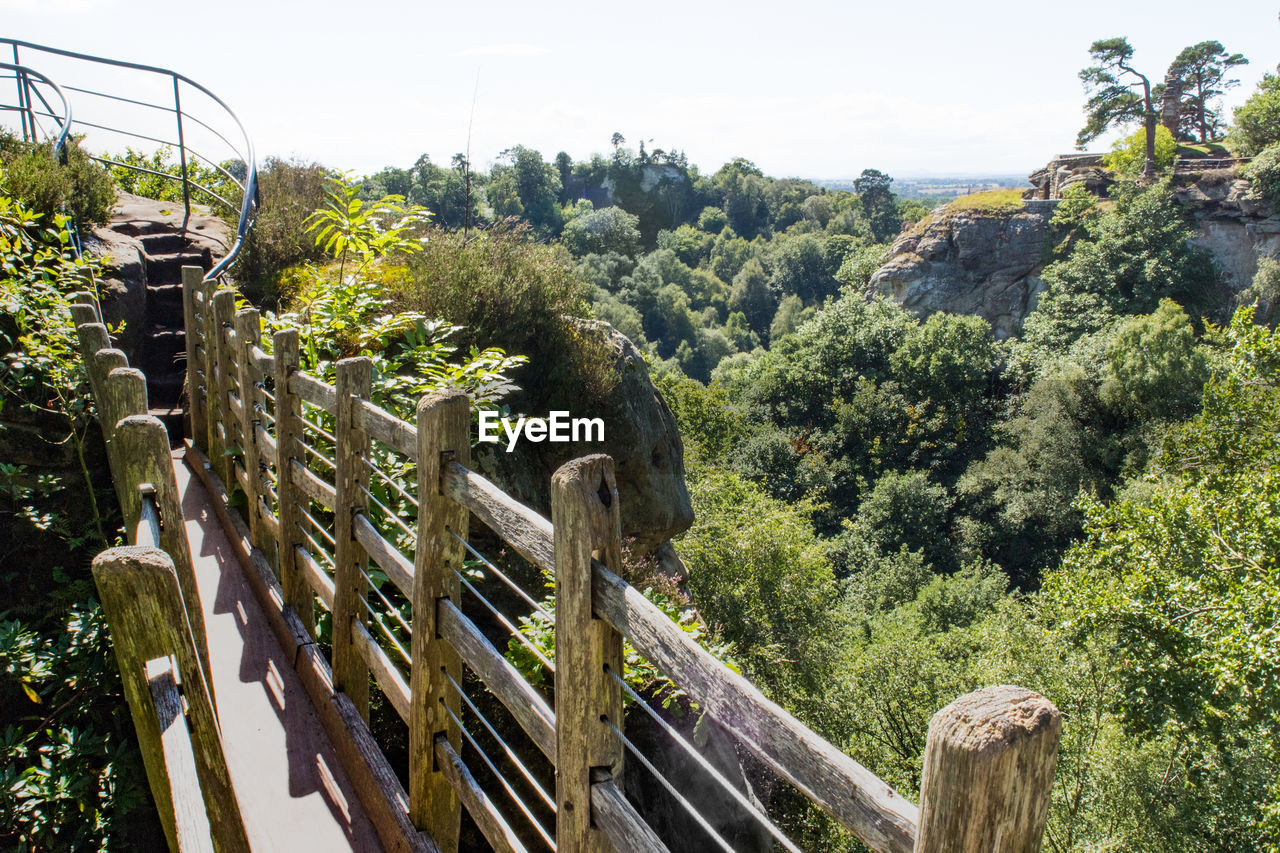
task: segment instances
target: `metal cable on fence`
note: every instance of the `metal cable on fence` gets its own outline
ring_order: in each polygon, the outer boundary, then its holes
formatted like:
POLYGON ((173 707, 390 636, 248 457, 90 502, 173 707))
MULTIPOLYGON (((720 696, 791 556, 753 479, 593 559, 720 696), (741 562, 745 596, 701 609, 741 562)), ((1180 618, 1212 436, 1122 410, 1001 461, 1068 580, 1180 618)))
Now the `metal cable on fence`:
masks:
POLYGON ((311 523, 312 527, 326 539, 335 550, 336 548, 336 541, 333 535, 323 526, 305 509, 299 506, 298 511, 311 523))
POLYGON ((380 501, 364 486, 360 484, 359 488, 366 496, 371 501, 392 521, 407 535, 416 543, 417 535, 415 531, 407 526, 397 513, 393 512, 380 501))
POLYGON ((254 410, 260 414, 268 423, 274 425, 276 421, 275 416, 267 410, 267 408, 263 403, 255 401, 253 405, 254 410))
POLYGON ((367 457, 360 455, 360 458, 373 474, 377 475, 382 481, 393 489, 402 497, 414 506, 416 510, 419 506, 419 501, 406 491, 392 478, 385 473, 377 466, 372 463, 367 457))
POLYGON ((405 621, 398 608, 393 605, 386 596, 382 593, 380 588, 363 568, 359 568, 360 572, 365 579, 387 608, 389 612, 394 614, 396 619, 408 634, 412 636, 412 627, 405 621))
POLYGON ((313 431, 317 433, 328 441, 336 446, 337 442, 333 435, 300 414, 295 417, 303 424, 308 427, 313 431))
POLYGON ((468 551, 480 561, 501 580, 537 612, 550 622, 554 622, 554 617, 525 591, 469 543, 449 528, 448 532, 468 551))
POLYGON ((556 850, 556 844, 532 813, 528 807, 506 779, 498 770, 492 761, 463 724, 461 720, 441 698, 441 704, 449 715, 459 727, 462 734, 502 786, 510 798, 525 816, 534 829, 552 851, 556 850))
POLYGON ((412 667, 411 657, 377 614, 364 596, 357 596, 372 619, 376 623, 383 634, 395 648, 407 666, 412 667))
POLYGON ((742 793, 731 783, 672 726, 666 721, 621 677, 606 665, 604 669, 622 688, 632 700, 644 710, 654 722, 679 744, 685 752, 747 811, 752 815, 781 846, 792 853, 804 853, 781 830, 742 793))
POLYGON ((677 801, 726 853, 735 853, 733 847, 717 832, 685 797, 679 793, 676 789, 639 750, 608 717, 602 717, 603 721, 615 732, 625 746, 633 755, 677 801))
POLYGON ((454 568, 453 572, 467 588, 499 621, 508 631, 552 672, 555 673, 555 666, 546 656, 524 633, 520 631, 484 596, 476 589, 464 575, 454 568))
POLYGON ((325 560, 331 568, 336 570, 336 564, 334 558, 330 556, 326 550, 321 546, 315 540, 300 523, 294 522, 304 537, 310 544, 313 550, 313 557, 317 555, 325 560))
POLYGON ((447 670, 442 668, 446 677, 458 692, 463 701, 503 750, 507 757, 517 768, 525 779, 553 813, 557 811, 555 800, 533 776, 531 772, 472 701, 455 679, 449 674, 447 670))
POLYGON ((264 381, 258 381, 254 383, 262 395, 273 403, 276 401, 275 395, 268 391, 264 381))
POLYGON ((303 440, 302 436, 294 436, 299 446, 332 469, 336 471, 336 463, 330 460, 303 440))

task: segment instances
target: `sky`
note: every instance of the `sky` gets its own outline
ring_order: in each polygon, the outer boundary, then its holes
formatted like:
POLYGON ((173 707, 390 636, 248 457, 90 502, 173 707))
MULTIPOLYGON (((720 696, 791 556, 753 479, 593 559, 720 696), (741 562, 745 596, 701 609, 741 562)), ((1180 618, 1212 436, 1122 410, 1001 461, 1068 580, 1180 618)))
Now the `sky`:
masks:
MULTIPOLYGON (((1213 38, 1250 59, 1226 104, 1239 104, 1280 60, 1280 4, 1235 0, 1207 9, 1202 2, 1075 0, 1068 4, 997 0, 888 2, 686 2, 665 4, 558 2, 292 2, 100 0, 0 0, 0 36, 173 69, 203 84, 234 109, 255 142, 257 157, 294 157, 365 175, 388 165, 407 167, 424 153, 441 165, 469 147, 474 164, 483 167, 516 143, 540 150, 549 159, 562 149, 578 160, 608 151, 614 131, 634 145, 682 150, 705 174, 741 155, 771 175, 840 180, 874 167, 895 176, 1025 174, 1073 148, 1085 98, 1076 72, 1089 64, 1088 47, 1096 39, 1125 35, 1135 49, 1134 65, 1156 81, 1182 47, 1213 38)), ((28 52, 20 58, 58 80, 92 89, 115 81, 111 73, 78 71, 28 52)), ((78 118, 106 115, 89 97, 71 93, 78 118)), ((117 83, 172 101, 168 82, 132 83, 117 83)), ((124 143, 104 140, 95 147, 119 149, 124 143)), ((201 109, 192 93, 182 106, 201 109)), ((1091 147, 1106 151, 1110 137, 1091 147)))

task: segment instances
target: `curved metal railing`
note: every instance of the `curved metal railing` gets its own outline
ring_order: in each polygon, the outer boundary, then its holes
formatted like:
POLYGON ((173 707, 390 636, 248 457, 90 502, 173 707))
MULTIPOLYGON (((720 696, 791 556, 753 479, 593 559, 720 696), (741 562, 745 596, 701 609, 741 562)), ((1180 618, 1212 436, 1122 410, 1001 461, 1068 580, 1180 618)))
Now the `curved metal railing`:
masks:
POLYGON ((19 64, 0 62, 0 67, 5 73, 0 73, 0 79, 14 79, 17 85, 18 103, 0 102, 0 111, 19 113, 24 138, 36 141, 42 136, 53 144, 53 152, 59 156, 63 150, 71 129, 72 113, 71 103, 59 85, 37 70, 19 64), (45 96, 42 85, 60 100, 61 110, 57 112, 45 96), (47 118, 56 125, 56 133, 44 127, 38 118, 47 118), (35 100, 39 100, 41 109, 37 108, 35 100))
POLYGON ((13 69, 13 75, 0 75, 0 79, 15 79, 19 103, 2 108, 20 112, 24 138, 35 142, 41 129, 38 119, 54 112, 33 79, 45 83, 64 100, 66 120, 59 135, 59 145, 64 144, 68 134, 82 128, 175 148, 179 156, 179 175, 174 175, 104 156, 89 155, 101 163, 181 183, 184 207, 184 230, 190 219, 192 189, 200 191, 238 216, 235 241, 224 258, 206 274, 206 280, 216 279, 234 262, 241 249, 258 204, 257 168, 252 141, 235 112, 209 89, 186 76, 169 69, 75 52, 0 36, 0 45, 11 46, 13 63, 0 63, 0 68, 13 69), (20 50, 82 63, 90 63, 155 76, 172 90, 172 103, 157 103, 137 97, 139 85, 125 85, 122 92, 103 91, 103 78, 95 76, 95 85, 74 86, 64 82, 59 89, 47 76, 20 64, 20 50), (177 139, 168 139, 161 135, 71 116, 70 102, 63 92, 74 92, 83 97, 173 114, 177 139), (209 99, 233 122, 240 140, 233 142, 209 121, 183 109, 184 87, 209 99), (191 167, 202 163, 237 187, 242 195, 238 203, 194 179, 191 167), (194 149, 187 138, 192 128, 227 147, 233 156, 217 160, 194 149), (233 175, 229 162, 239 161, 244 167, 242 176, 233 175))

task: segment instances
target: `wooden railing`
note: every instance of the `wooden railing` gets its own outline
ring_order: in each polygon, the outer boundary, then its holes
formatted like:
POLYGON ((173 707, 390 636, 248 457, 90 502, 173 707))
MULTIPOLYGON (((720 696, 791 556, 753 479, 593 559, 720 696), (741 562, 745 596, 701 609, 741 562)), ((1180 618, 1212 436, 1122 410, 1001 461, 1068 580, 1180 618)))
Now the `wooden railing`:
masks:
POLYGON ((103 427, 109 461, 130 545, 103 550, 93 561, 93 574, 112 638, 124 692, 132 714, 151 790, 171 849, 186 851, 247 851, 247 837, 223 753, 215 709, 204 624, 165 426, 147 413, 145 376, 128 365, 124 352, 110 347, 106 328, 100 322, 91 296, 72 307, 83 359, 103 427))
MULTIPOLYGON (((552 476, 550 521, 517 501, 470 468, 470 405, 465 393, 449 391, 424 396, 411 424, 371 403, 371 362, 366 357, 340 360, 332 385, 300 369, 298 332, 277 330, 266 347, 257 310, 235 308, 235 292, 203 283, 199 268, 183 270, 191 425, 188 457, 206 484, 273 627, 299 673, 385 847, 398 850, 457 850, 462 808, 496 850, 667 850, 623 792, 620 774, 658 771, 626 734, 624 698, 693 762, 700 783, 722 787, 743 819, 757 821, 781 849, 798 849, 766 816, 741 778, 730 780, 625 681, 624 643, 654 666, 731 737, 739 753, 789 783, 875 851, 1038 851, 1047 813, 1061 723, 1057 708, 1035 693, 1007 685, 980 690, 939 711, 930 725, 919 809, 858 763, 821 738, 701 647, 688 633, 621 577, 620 510, 612 460, 599 454, 568 462, 552 476), (539 602, 518 579, 482 554, 476 523, 529 564, 532 575, 554 579, 554 601, 539 602), (406 787, 370 733, 371 708, 384 703, 407 727, 406 787), (549 693, 527 680, 489 635, 523 647, 555 676, 549 693), (534 613, 554 621, 554 644, 533 642, 519 618, 534 613), (486 583, 517 596, 522 612, 507 615, 485 595, 486 583), (520 776, 515 786, 498 769, 499 762, 520 776), (518 731, 528 738, 524 746, 507 743, 518 731), (502 753, 491 760, 480 736, 502 753)), ((734 849, 689 799, 688 780, 656 779, 707 833, 712 847, 734 849)))

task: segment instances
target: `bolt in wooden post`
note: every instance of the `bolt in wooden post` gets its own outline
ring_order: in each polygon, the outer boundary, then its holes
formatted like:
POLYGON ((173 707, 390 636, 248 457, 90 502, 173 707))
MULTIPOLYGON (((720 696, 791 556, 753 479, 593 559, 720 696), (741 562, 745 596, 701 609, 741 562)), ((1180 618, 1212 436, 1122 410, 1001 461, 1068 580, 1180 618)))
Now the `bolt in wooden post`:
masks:
POLYGON ((212 680, 208 660, 205 625, 174 472, 167 431, 161 421, 151 415, 133 415, 120 420, 115 431, 114 443, 121 466, 121 476, 128 489, 122 508, 127 531, 135 531, 143 509, 138 485, 150 482, 155 488, 155 500, 161 519, 161 535, 160 546, 172 559, 191 631, 211 690, 212 680))
POLYGON ((229 492, 235 489, 234 462, 228 451, 238 443, 238 426, 230 405, 230 398, 235 376, 234 354, 226 335, 227 330, 231 328, 235 309, 235 291, 223 288, 213 295, 214 334, 217 369, 216 393, 218 418, 216 422, 211 421, 211 458, 216 472, 229 492), (218 433, 216 446, 212 443, 213 433, 218 433))
POLYGON ((274 549, 267 538, 260 511, 259 500, 263 494, 261 460, 256 431, 260 422, 259 407, 266 403, 259 387, 261 372, 255 367, 251 354, 252 347, 260 346, 261 338, 260 314, 256 308, 246 308, 236 312, 233 323, 236 333, 236 368, 241 404, 240 431, 247 485, 246 494, 251 543, 265 554, 270 555, 274 549))
POLYGON ((311 635, 315 638, 314 603, 313 593, 298 563, 295 549, 303 545, 304 540, 299 526, 301 522, 300 502, 307 500, 296 485, 293 467, 294 460, 301 464, 302 451, 298 443, 300 432, 301 398, 289 388, 289 377, 299 369, 299 334, 295 328, 277 331, 273 337, 275 407, 274 436, 277 448, 277 501, 279 570, 285 603, 293 609, 311 635))
POLYGON ((460 716, 460 696, 450 687, 445 673, 462 684, 462 666, 457 652, 437 633, 437 605, 442 598, 461 604, 461 589, 455 570, 462 570, 464 549, 451 533, 467 539, 469 512, 441 492, 441 468, 448 460, 470 465, 470 402, 466 394, 456 390, 428 395, 420 401, 417 410, 419 516, 412 604, 413 619, 410 730, 410 816, 416 826, 430 832, 443 852, 457 851, 459 840, 460 802, 452 786, 433 760, 436 739, 444 735, 455 750, 461 750, 461 733, 445 708, 460 716))
MULTIPOLYGON (((127 546, 102 551, 93 561, 93 575, 108 624, 123 688, 135 724, 149 782, 171 849, 178 850, 173 795, 166 767, 160 722, 146 675, 148 661, 173 655, 183 686, 191 732, 191 741, 214 849, 222 853, 247 851, 249 846, 222 750, 212 697, 197 652, 198 641, 193 637, 173 561, 165 551, 153 548, 127 546)), ((164 437, 164 427, 157 420, 153 419, 164 437)))
MULTIPOLYGON (((207 433, 205 447, 210 462, 222 456, 222 446, 219 430, 219 422, 222 416, 222 411, 218 393, 218 349, 219 337, 214 312, 213 298, 216 285, 212 282, 204 282, 201 288, 203 296, 203 325, 202 334, 204 381, 204 402, 207 433)), ((221 470, 215 467, 214 472, 221 470)))
POLYGON ((366 722, 369 718, 369 670, 353 641, 352 621, 367 623, 367 615, 360 600, 368 594, 364 572, 368 557, 354 535, 353 522, 355 514, 364 512, 367 507, 366 490, 369 484, 370 473, 365 460, 369 451, 369 439, 360 422, 356 399, 368 399, 371 390, 372 362, 368 357, 345 358, 337 363, 336 388, 336 473, 335 530, 335 596, 333 610, 333 670, 335 687, 347 694, 366 722))
MULTIPOLYGON (((207 347, 203 334, 203 325, 197 321, 197 295, 201 293, 203 270, 197 266, 183 266, 181 271, 186 350, 188 404, 190 435, 197 446, 207 450, 207 419, 204 396, 201 392, 201 374, 204 370, 204 361, 197 357, 197 346, 207 347)), ((203 309, 209 310, 206 304, 203 309)))
POLYGON ((594 768, 609 771, 617 780, 622 769, 622 745, 604 720, 623 727, 621 689, 605 669, 622 676, 622 635, 592 612, 592 557, 617 571, 622 567, 619 503, 612 458, 599 454, 569 461, 552 475, 551 500, 556 577, 555 672, 556 736, 557 849, 563 853, 613 850, 605 834, 591 820, 591 779, 594 768))
POLYGON ((923 770, 919 824, 914 853, 1037 853, 1040 849, 1048 813, 1061 729, 1061 714, 1053 704, 1037 693, 1013 685, 998 685, 962 696, 935 714, 930 723, 923 770))

